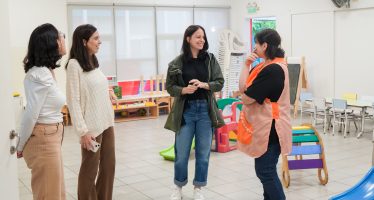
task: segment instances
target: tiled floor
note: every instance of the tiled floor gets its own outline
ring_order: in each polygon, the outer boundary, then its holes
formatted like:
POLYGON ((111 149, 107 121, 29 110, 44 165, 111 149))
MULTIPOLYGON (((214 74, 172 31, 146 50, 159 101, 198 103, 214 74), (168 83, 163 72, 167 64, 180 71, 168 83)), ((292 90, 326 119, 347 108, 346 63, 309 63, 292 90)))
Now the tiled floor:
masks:
MULTIPOLYGON (((114 200, 129 200, 152 199, 167 200, 173 188, 173 163, 165 160, 157 154, 160 150, 173 144, 173 133, 162 128, 167 116, 161 116, 157 119, 120 123, 115 124, 116 140, 116 157, 117 161, 114 194, 114 200)), ((353 132, 345 139, 340 135, 322 134, 326 150, 327 164, 329 172, 329 183, 325 186, 320 185, 317 176, 317 170, 311 170, 291 171, 291 185, 285 192, 288 200, 328 199, 331 195, 339 193, 351 187, 361 179, 371 166, 372 150, 371 133, 366 134, 360 139, 356 139, 353 132)), ((228 153, 211 153, 208 181, 208 186, 203 190, 207 198, 213 200, 229 199, 242 200, 262 200, 262 187, 255 174, 254 167, 254 160, 238 151, 233 151, 228 153)), ((72 132, 72 128, 67 126, 63 143, 63 154, 66 186, 69 199, 76 199, 77 180, 80 164, 80 146, 77 138, 72 132)), ((30 184, 30 172, 27 168, 24 160, 19 160, 19 184, 21 200, 27 200, 32 199, 30 184)), ((194 170, 194 157, 191 153, 189 169, 189 183, 183 190, 185 200, 192 199, 193 190, 192 181, 194 170)), ((279 171, 281 166, 281 160, 278 165, 279 171)), ((296 120, 295 125, 300 121, 296 120)))

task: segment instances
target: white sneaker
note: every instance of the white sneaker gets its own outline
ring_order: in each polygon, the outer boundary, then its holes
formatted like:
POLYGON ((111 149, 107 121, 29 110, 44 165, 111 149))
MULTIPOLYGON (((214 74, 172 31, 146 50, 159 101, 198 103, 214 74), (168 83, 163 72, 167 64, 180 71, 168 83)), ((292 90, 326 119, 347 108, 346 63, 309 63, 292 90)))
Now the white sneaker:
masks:
POLYGON ((182 198, 182 188, 178 186, 176 186, 173 191, 170 197, 170 200, 181 200, 182 198))
POLYGON ((205 200, 205 198, 203 194, 202 193, 201 189, 199 188, 194 188, 194 200, 205 200))

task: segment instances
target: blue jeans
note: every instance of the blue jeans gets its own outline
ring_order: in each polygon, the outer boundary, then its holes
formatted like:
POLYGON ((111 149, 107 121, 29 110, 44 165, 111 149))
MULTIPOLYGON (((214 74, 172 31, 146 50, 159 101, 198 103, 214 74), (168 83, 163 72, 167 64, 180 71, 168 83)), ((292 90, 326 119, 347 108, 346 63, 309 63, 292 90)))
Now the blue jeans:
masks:
POLYGON ((207 100, 191 100, 186 103, 186 107, 183 113, 183 116, 185 123, 175 137, 175 152, 174 175, 174 182, 177 186, 181 187, 187 184, 188 180, 188 164, 191 147, 193 138, 195 137, 195 157, 196 161, 195 168, 195 175, 193 185, 198 186, 205 186, 207 183, 208 168, 213 131, 212 130, 212 123, 209 116, 208 105, 207 100))
POLYGON ((266 153, 260 157, 255 159, 255 169, 257 177, 259 178, 263 186, 264 194, 264 200, 286 200, 282 185, 280 181, 278 176, 276 167, 280 153, 280 144, 278 143, 276 144, 269 144, 268 149, 266 153))

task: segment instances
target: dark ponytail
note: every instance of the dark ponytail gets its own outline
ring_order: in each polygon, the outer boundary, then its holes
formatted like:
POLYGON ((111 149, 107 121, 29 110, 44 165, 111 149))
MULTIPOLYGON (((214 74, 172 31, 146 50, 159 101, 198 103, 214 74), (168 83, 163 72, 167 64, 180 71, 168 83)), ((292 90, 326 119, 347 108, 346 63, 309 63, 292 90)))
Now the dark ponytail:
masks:
POLYGON ((260 44, 267 43, 267 48, 265 52, 265 54, 268 58, 273 59, 276 57, 284 58, 285 54, 285 52, 281 47, 281 39, 279 34, 273 29, 265 29, 256 34, 255 39, 255 41, 259 43, 260 44))

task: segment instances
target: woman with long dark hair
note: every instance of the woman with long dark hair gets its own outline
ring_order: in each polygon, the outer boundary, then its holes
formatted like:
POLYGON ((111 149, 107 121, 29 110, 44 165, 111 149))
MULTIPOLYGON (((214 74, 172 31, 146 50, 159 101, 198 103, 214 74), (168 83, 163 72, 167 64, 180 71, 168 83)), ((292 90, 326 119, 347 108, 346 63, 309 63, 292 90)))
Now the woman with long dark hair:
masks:
POLYGON ((105 76, 99 68, 99 64, 96 55, 99 49, 101 43, 99 34, 96 28, 89 24, 77 26, 73 34, 73 39, 70 54, 70 58, 66 67, 67 75, 67 102, 73 125, 78 136, 80 137, 82 160, 78 178, 78 199, 86 200, 87 199, 93 200, 112 199, 112 195, 115 170, 115 155, 114 120, 114 114, 111 101, 114 96, 113 91, 108 90, 108 82, 105 76), (100 146, 97 151, 98 143, 100 146))
POLYGON ((201 187, 206 186, 207 182, 209 159, 213 133, 213 129, 225 125, 219 114, 214 94, 222 89, 224 81, 219 64, 213 54, 207 52, 209 46, 204 28, 198 25, 191 25, 186 30, 184 34, 182 49, 182 54, 178 56, 170 62, 167 74, 166 87, 169 94, 174 97, 173 107, 168 117, 165 128, 175 132, 175 152, 174 175, 174 183, 176 186, 170 198, 173 200, 180 200, 182 197, 182 187, 187 184, 188 179, 187 175, 188 167, 188 162, 193 138, 195 138, 195 159, 196 157, 195 177, 193 182, 194 188, 194 199, 199 200, 205 199, 201 191, 201 187))
POLYGON ((29 41, 27 54, 23 61, 26 74, 24 81, 25 94, 27 102, 26 108, 22 118, 20 130, 20 141, 18 147, 17 158, 24 157, 27 165, 31 170, 32 175, 31 180, 32 193, 34 199, 41 199, 62 200, 66 199, 64 181, 63 164, 61 150, 61 145, 63 138, 63 117, 61 113, 61 109, 65 103, 65 97, 58 87, 55 78, 54 69, 60 67, 58 63, 62 56, 66 54, 65 41, 65 35, 57 30, 52 24, 44 24, 37 27, 32 33, 29 41))

